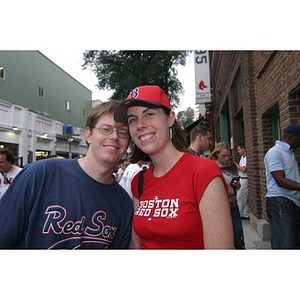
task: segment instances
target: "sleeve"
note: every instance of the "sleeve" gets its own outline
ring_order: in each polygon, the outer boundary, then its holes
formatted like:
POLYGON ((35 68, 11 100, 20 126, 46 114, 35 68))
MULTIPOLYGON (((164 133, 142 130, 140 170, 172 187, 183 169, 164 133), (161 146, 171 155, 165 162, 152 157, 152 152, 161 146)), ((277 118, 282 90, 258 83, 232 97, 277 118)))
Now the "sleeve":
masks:
MULTIPOLYGON (((193 177, 192 183, 194 191, 194 194, 199 204, 200 200, 202 197, 206 189, 209 184, 214 178, 219 177, 222 179, 227 195, 228 193, 228 186, 224 177, 218 165, 212 160, 206 158, 202 158, 203 160, 199 166, 200 167, 197 167, 193 177)), ((199 157, 196 159, 200 159, 199 157)))
POLYGON ((278 171, 284 170, 283 160, 282 153, 281 153, 278 151, 273 151, 268 153, 267 153, 265 157, 265 162, 267 169, 268 167, 269 172, 278 171))
POLYGON ((246 167, 247 167, 247 156, 245 156, 244 159, 243 166, 246 167))
POLYGON ((29 217, 31 208, 30 201, 31 197, 30 194, 31 192, 30 185, 27 178, 25 168, 18 175, 12 182, 12 183, 2 198, 0 204, 0 248, 17 248, 20 242, 24 237, 25 232, 27 225, 27 221, 29 217))
POLYGON ((123 200, 127 202, 127 205, 123 207, 123 212, 122 216, 124 216, 120 226, 120 231, 116 233, 118 237, 114 240, 110 247, 112 249, 129 249, 129 247, 131 236, 131 232, 133 216, 133 202, 131 198, 129 197, 125 191, 121 191, 124 192, 124 196, 123 200))

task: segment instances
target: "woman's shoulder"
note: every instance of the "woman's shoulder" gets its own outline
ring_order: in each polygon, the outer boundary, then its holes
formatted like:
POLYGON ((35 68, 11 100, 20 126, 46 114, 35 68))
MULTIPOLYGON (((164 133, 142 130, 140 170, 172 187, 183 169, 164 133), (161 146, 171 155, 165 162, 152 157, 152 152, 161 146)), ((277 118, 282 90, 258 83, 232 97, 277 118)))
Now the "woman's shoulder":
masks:
POLYGON ((215 161, 212 160, 208 158, 195 156, 189 153, 186 153, 185 156, 185 163, 191 168, 195 168, 195 169, 199 168, 204 169, 208 168, 217 169, 219 168, 215 162, 215 161))

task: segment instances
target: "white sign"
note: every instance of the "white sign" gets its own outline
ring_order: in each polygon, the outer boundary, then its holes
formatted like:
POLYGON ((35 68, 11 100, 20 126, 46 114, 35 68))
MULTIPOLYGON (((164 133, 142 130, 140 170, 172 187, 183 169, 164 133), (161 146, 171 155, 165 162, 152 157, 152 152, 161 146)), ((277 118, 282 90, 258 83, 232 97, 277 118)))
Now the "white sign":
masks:
POLYGON ((195 78, 196 98, 196 104, 204 104, 207 102, 211 102, 210 76, 209 67, 209 55, 208 51, 202 51, 198 50, 200 51, 194 51, 195 74, 195 78))

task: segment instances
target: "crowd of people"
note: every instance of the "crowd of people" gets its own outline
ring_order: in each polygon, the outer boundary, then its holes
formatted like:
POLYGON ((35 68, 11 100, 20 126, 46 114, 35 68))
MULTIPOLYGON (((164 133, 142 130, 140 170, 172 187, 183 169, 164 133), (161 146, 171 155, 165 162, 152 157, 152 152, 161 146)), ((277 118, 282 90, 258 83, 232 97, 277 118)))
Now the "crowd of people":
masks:
MULTIPOLYGON (((178 124, 167 94, 155 84, 135 87, 124 101, 110 101, 97 105, 88 114, 85 129, 88 151, 84 158, 62 160, 51 158, 31 163, 22 169, 15 166, 13 153, 6 149, 0 151, 0 248, 39 249, 227 249, 245 249, 242 219, 250 219, 248 190, 247 155, 245 145, 241 144, 236 149, 240 156, 239 162, 232 162, 232 149, 227 142, 218 142, 213 149, 212 135, 210 129, 198 124, 191 130, 189 143, 185 132, 178 124), (129 160, 122 160, 130 144, 131 152, 129 160)), ((292 150, 300 147, 300 125, 292 124, 284 129, 282 141, 277 141, 265 156, 267 188, 267 210, 271 231, 271 244, 273 249, 294 249, 300 246, 300 178, 298 165, 292 150)))

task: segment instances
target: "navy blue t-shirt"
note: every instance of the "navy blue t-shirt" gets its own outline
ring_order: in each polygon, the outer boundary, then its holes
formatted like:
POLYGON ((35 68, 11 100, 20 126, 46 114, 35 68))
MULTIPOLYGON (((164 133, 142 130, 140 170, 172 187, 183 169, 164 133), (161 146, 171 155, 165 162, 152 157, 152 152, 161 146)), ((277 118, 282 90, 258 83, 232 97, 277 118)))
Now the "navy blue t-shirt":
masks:
POLYGON ((80 248, 91 249, 125 249, 129 247, 133 210, 132 200, 124 189, 115 181, 111 184, 102 184, 87 175, 79 165, 77 159, 45 159, 28 165, 16 177, 0 202, 0 248, 51 249, 76 249, 80 248))

